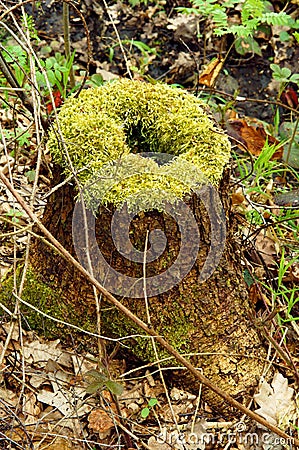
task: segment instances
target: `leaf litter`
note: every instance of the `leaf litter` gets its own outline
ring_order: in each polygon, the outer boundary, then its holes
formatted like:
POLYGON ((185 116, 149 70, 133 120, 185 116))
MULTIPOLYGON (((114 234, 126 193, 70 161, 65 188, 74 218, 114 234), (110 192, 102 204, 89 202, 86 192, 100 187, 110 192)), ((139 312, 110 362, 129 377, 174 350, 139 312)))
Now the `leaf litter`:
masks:
MULTIPOLYGON (((109 392, 87 396, 84 373, 97 368, 97 363, 92 361, 92 355, 83 355, 63 348, 59 341, 46 341, 29 332, 23 332, 23 344, 15 330, 1 367, 3 377, 0 392, 0 422, 11 428, 3 431, 11 445, 13 440, 17 448, 22 444, 34 442, 34 448, 56 450, 81 449, 83 445, 106 445, 117 442, 114 431, 118 420, 109 392)), ((150 450, 170 448, 168 442, 173 442, 173 448, 184 449, 207 448, 206 443, 200 443, 199 438, 209 432, 216 437, 220 427, 223 435, 236 431, 231 422, 212 422, 209 408, 202 410, 208 419, 197 418, 194 427, 192 415, 196 407, 197 400, 184 391, 171 390, 171 399, 179 430, 173 420, 170 408, 165 399, 164 389, 157 377, 152 376, 152 382, 148 383, 148 376, 144 375, 140 380, 124 381, 125 389, 119 400, 123 416, 132 423, 132 431, 146 442, 150 450), (140 412, 150 398, 159 398, 159 403, 146 421, 140 420, 140 412), (185 442, 189 432, 196 433, 198 443, 185 442)), ((271 383, 263 383, 255 399, 259 406, 258 413, 278 424, 285 424, 298 416, 298 398, 296 403, 293 390, 284 376, 278 373, 271 383)), ((175 41, 193 43, 197 18, 189 17, 188 21, 179 19, 179 14, 173 19, 156 13, 155 6, 150 14, 153 20, 144 24, 143 29, 147 31, 146 35, 157 39, 157 26, 164 27, 168 24, 175 41)), ((169 83, 179 81, 176 77, 194 82, 194 57, 200 60, 200 53, 196 49, 191 56, 182 46, 181 51, 173 50, 164 53, 163 63, 165 68, 170 67, 169 83)), ((253 126, 243 117, 241 127, 247 131, 239 135, 240 141, 245 141, 248 149, 253 148, 252 153, 258 155, 269 135, 262 124, 253 126), (259 144, 256 150, 256 140, 259 144)), ((274 266, 279 254, 274 235, 260 232, 254 242, 267 265, 274 266)), ((20 192, 24 198, 29 198, 33 179, 24 175, 34 169, 34 160, 30 154, 21 160, 21 164, 14 176, 20 192)), ((278 50, 278 34, 273 27, 273 38, 271 42, 275 51, 275 63, 286 61, 289 42, 278 50)), ((5 246, 1 250, 1 273, 6 273, 13 260, 12 246, 5 246)), ((119 27, 123 20, 122 14, 129 16, 133 13, 119 4, 109 7, 110 12, 119 27)), ((104 61, 95 61, 96 68, 107 70, 104 74, 106 79, 117 77, 115 64, 104 61)), ((1 186, 1 212, 3 216, 10 212, 14 202, 9 193, 3 191, 1 186)), ((269 446, 259 444, 254 447, 240 440, 230 445, 232 449, 260 448, 264 450, 283 448, 280 444, 269 446)), ((0 160, 2 170, 7 174, 15 162, 15 158, 8 156, 0 160)), ((242 205, 249 211, 252 196, 240 194, 236 206, 242 205)), ((288 273, 298 282, 298 269, 295 262, 288 273)), ((210 72, 202 75, 207 76, 207 86, 212 83, 215 74, 211 65, 210 72)), ((84 39, 74 44, 84 57, 84 39)), ((14 127, 12 117, 2 117, 6 126, 14 127)), ((207 40, 207 50, 213 53, 215 49, 212 39, 207 40)), ((30 121, 22 121, 18 124, 23 132, 30 125, 30 121)), ((294 156, 294 167, 298 167, 296 142, 293 146, 294 156)), ((5 331, 0 340, 0 351, 5 340, 7 326, 3 324, 5 331)), ((23 236, 17 240, 20 251, 24 250, 23 236)), ((42 211, 43 203, 38 194, 38 204, 34 207, 42 211)), ((45 184, 41 183, 39 188, 43 193, 47 188, 47 179, 45 184)), ((140 16, 137 9, 135 20, 135 24, 139 24, 140 16)), ((29 145, 33 150, 36 144, 33 137, 29 145)), ((13 148, 13 138, 7 142, 11 151, 13 148)), ((228 443, 221 445, 218 441, 218 448, 227 448, 228 443)), ((274 204, 277 197, 270 191, 274 204)), ((95 1, 94 8, 103 11, 95 1)), ((286 126, 282 131, 289 133, 290 129, 286 126)), ((22 223, 22 218, 17 219, 22 223)))

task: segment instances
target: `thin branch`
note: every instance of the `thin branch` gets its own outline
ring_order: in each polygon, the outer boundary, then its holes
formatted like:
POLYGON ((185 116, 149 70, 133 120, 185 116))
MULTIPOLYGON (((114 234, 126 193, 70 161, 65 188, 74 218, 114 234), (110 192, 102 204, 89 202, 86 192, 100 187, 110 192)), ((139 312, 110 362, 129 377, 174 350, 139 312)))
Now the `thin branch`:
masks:
MULTIPOLYGON (((65 53, 67 60, 69 60, 71 55, 70 46, 70 33, 69 12, 69 4, 65 2, 63 2, 63 23, 64 35, 65 53)), ((70 87, 73 89, 75 86, 75 79, 74 74, 73 65, 71 66, 69 75, 70 79, 70 87)))
POLYGON ((81 265, 55 238, 41 222, 24 200, 13 187, 5 175, 0 171, 0 179, 13 195, 19 204, 47 238, 64 257, 71 264, 92 284, 103 294, 108 301, 114 305, 117 309, 128 317, 128 318, 149 335, 155 338, 158 343, 171 355, 173 355, 178 362, 187 368, 192 375, 200 382, 213 391, 227 403, 236 408, 244 414, 294 445, 299 447, 299 440, 289 435, 270 423, 262 417, 250 410, 221 389, 203 375, 187 360, 179 353, 162 337, 157 334, 154 329, 150 328, 119 301, 85 270, 81 265))

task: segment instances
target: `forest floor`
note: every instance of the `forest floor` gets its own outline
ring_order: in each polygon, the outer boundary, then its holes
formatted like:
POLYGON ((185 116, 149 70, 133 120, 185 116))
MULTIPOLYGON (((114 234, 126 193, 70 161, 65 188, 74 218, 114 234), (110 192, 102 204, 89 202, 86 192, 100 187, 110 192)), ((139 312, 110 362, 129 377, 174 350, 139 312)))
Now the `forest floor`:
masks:
MULTIPOLYGON (((286 84, 277 104, 280 84, 274 79, 270 64, 274 63, 299 74, 299 45, 292 40, 281 41, 279 27, 270 27, 256 36, 260 54, 246 53, 242 56, 234 49, 232 37, 216 38, 209 23, 203 24, 195 14, 183 15, 175 7, 186 6, 184 1, 144 2, 133 7, 127 2, 110 2, 106 5, 87 0, 76 4, 86 21, 91 47, 91 60, 88 59, 88 38, 80 16, 70 7, 71 44, 75 51, 76 81, 82 80, 84 71, 89 63, 89 79, 96 83, 123 76, 181 86, 209 103, 214 116, 231 137, 234 153, 232 161, 232 208, 240 223, 240 243, 244 237, 254 236, 254 251, 245 252, 247 263, 262 282, 250 290, 253 304, 265 303, 273 311, 287 310, 286 321, 279 319, 273 334, 279 344, 277 353, 269 340, 269 361, 276 362, 279 372, 271 386, 265 384, 261 407, 266 418, 294 436, 298 435, 299 405, 298 372, 299 262, 298 242, 299 210, 299 156, 298 131, 294 128, 298 115, 297 83, 286 84), (266 140, 277 146, 275 156, 263 163, 260 157, 266 140), (211 64, 214 58, 222 62, 216 84, 211 83, 218 65, 211 64), (278 145, 286 138, 286 132, 294 137, 291 147, 278 145), (250 163, 254 164, 253 175, 247 179, 250 163), (295 425, 289 428, 288 421, 295 425)), ((167 389, 156 368, 131 360, 123 350, 113 360, 111 370, 117 374, 116 392, 121 384, 125 390, 117 398, 108 389, 96 392, 92 383, 103 385, 95 356, 78 346, 47 340, 25 326, 18 327, 13 310, 4 309, 0 329, 0 448, 7 449, 69 450, 90 449, 146 448, 151 450, 246 449, 276 450, 292 448, 290 443, 260 428, 247 418, 223 417, 214 414, 208 405, 200 403, 200 397, 174 387, 167 389), (204 435, 209 442, 201 441, 204 435)), ((33 120, 24 115, 21 107, 13 108, 6 96, 0 109, 2 129, 7 130, 0 162, 3 173, 8 174, 23 197, 28 200, 35 188, 34 210, 41 217, 50 187, 47 164, 51 162, 46 152, 38 185, 34 185, 38 143, 34 134, 23 134, 24 139, 15 139, 16 121, 18 129, 28 130, 33 120)), ((28 241, 28 231, 17 232, 15 226, 26 228, 26 214, 15 212, 16 205, 7 190, 1 184, 1 267, 1 276, 14 269, 14 264, 24 258, 28 241)), ((42 59, 48 58, 57 52, 64 53, 62 6, 60 2, 42 1, 40 6, 25 4, 28 15, 32 14, 40 41, 35 48, 42 59)), ((299 5, 294 2, 289 9, 295 15, 299 5)))

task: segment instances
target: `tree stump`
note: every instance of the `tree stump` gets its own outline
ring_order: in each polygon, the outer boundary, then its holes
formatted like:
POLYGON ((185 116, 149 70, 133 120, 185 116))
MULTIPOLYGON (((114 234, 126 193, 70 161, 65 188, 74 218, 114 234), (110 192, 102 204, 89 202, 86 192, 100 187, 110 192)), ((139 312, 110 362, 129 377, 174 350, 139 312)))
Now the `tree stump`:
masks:
MULTIPOLYGON (((165 88, 165 97, 182 103, 176 113, 184 115, 187 123, 174 120, 173 106, 163 96, 157 108, 162 88, 125 80, 100 91, 101 120, 82 121, 91 114, 95 103, 86 106, 90 93, 84 93, 81 99, 72 99, 60 113, 63 144, 67 146, 68 156, 56 142, 61 143, 57 130, 51 134, 49 143, 55 159, 68 175, 72 164, 79 180, 88 187, 82 193, 86 208, 76 200, 78 192, 74 184, 65 184, 50 197, 43 218, 43 223, 56 238, 87 267, 91 265, 95 277, 121 300, 127 308, 152 327, 182 353, 212 381, 244 404, 251 399, 252 391, 262 374, 265 351, 253 321, 253 307, 250 303, 243 273, 233 217, 230 213, 228 175, 225 165, 229 156, 229 145, 227 139, 208 115, 203 106, 193 96, 165 88), (126 154, 125 165, 130 171, 109 185, 105 176, 115 164, 109 164, 126 154), (196 125, 196 111, 209 119, 204 128, 189 130, 189 116, 196 125), (113 111, 106 122, 97 144, 94 137, 106 116, 106 95, 113 111), (125 140, 120 139, 124 129, 116 119, 120 113, 115 108, 120 101, 122 116, 120 120, 124 127, 134 118, 134 124, 129 124, 125 140), (164 162, 163 157, 167 145, 173 144, 175 158, 164 162), (190 97, 193 109, 187 117, 183 107, 190 97), (166 115, 162 127, 156 115, 160 113, 166 115), (80 160, 75 140, 86 156, 80 160), (93 162, 100 150, 105 160, 93 162), (77 120, 80 114, 80 123, 70 124, 66 117, 77 120), (128 100, 121 100, 117 95, 118 88, 128 100), (146 105, 139 117, 136 110, 141 109, 140 102, 146 105), (114 134, 110 155, 111 142, 101 144, 114 134), (149 176, 155 164, 154 181, 149 176), (175 132, 181 138, 177 148, 175 132), (141 156, 137 153, 145 150, 151 153, 141 156), (157 97, 152 107, 151 100, 157 91, 157 97), (158 164, 152 159, 155 152, 158 156, 158 164), (170 134, 165 136, 169 123, 171 123, 170 134), (133 100, 137 91, 142 99, 133 100), (131 191, 124 201, 123 192, 131 191), (199 172, 204 175, 190 181, 199 172), (197 166, 194 175, 190 164, 197 166), (139 164, 150 164, 141 170, 139 164), (184 161, 176 165, 182 154, 184 161), (156 196, 155 185, 161 195, 156 196), (138 193, 148 193, 146 198, 138 193), (130 151, 135 156, 130 160, 130 151), (173 201, 173 190, 177 201, 173 201), (128 112, 133 110, 132 118, 128 112)), ((96 311, 92 287, 75 269, 41 240, 36 239, 33 244, 27 281, 23 297, 45 312, 96 333, 96 311)), ((117 310, 103 300, 101 304, 102 326, 103 334, 113 337, 140 335, 141 331, 117 310)), ((142 336, 129 338, 126 342, 131 352, 144 361, 156 361, 151 340, 142 336)), ((198 392, 199 385, 185 370, 172 371, 173 382, 193 392, 198 392)), ((225 404, 213 392, 204 390, 203 397, 216 411, 225 411, 225 404)), ((32 318, 36 327, 41 325, 53 336, 59 336, 61 332, 54 323, 44 318, 32 318)), ((64 177, 60 168, 55 166, 53 185, 58 184, 64 177)), ((167 353, 157 346, 159 359, 168 358, 167 353)), ((174 359, 161 362, 165 366, 176 366, 174 359)))

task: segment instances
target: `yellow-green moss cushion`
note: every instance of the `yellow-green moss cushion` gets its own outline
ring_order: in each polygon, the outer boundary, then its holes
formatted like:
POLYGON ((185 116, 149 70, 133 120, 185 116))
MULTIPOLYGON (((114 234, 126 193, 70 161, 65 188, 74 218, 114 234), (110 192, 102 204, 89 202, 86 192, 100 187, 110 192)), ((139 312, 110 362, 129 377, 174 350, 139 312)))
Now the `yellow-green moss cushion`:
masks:
POLYGON ((59 111, 59 124, 50 133, 48 145, 55 161, 62 165, 67 176, 75 171, 82 186, 90 186, 85 192, 85 198, 91 207, 95 196, 104 204, 111 203, 118 207, 125 202, 132 205, 138 204, 139 209, 163 209, 162 204, 166 201, 173 203, 177 199, 181 199, 205 179, 215 185, 220 181, 225 164, 229 161, 230 147, 228 139, 212 119, 203 103, 194 96, 182 90, 163 84, 149 84, 144 82, 120 79, 96 88, 83 91, 78 98, 69 98, 59 111), (145 156, 143 152, 161 154, 161 160, 156 162, 155 158, 145 156), (170 154, 168 161, 162 158, 164 154, 170 154))

